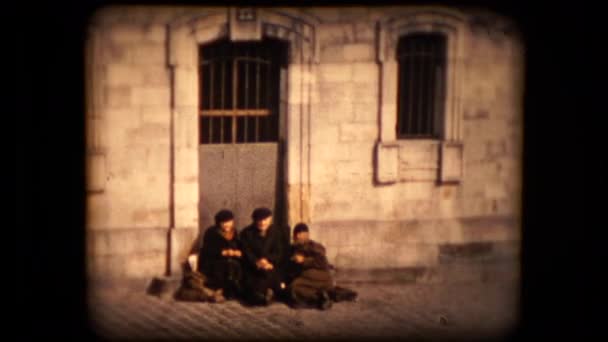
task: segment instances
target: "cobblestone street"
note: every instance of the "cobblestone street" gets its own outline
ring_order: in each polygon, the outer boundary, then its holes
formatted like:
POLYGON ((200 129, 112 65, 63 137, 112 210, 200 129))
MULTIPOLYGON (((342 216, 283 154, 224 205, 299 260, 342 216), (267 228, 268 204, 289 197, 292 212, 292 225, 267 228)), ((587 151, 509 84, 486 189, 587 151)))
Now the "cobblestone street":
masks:
POLYGON ((519 294, 518 281, 494 279, 488 282, 466 282, 435 284, 408 283, 374 284, 342 283, 359 292, 359 299, 355 302, 336 303, 328 312, 309 309, 294 310, 281 303, 275 303, 268 307, 246 307, 235 301, 230 301, 220 304, 178 302, 172 299, 151 296, 141 292, 114 292, 102 291, 91 297, 89 303, 92 328, 103 338, 112 340, 133 339, 139 340, 160 339, 172 340, 183 339, 237 339, 345 339, 398 338, 420 340, 435 340, 447 338, 469 339, 478 338, 502 338, 514 328, 518 321, 517 301, 519 294))

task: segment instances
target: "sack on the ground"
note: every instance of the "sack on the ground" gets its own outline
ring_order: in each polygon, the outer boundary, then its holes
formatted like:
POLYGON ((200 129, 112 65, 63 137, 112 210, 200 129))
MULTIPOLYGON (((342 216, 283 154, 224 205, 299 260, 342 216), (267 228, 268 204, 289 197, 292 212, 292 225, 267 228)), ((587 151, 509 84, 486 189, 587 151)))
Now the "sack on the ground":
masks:
POLYGON ((344 287, 338 286, 334 286, 329 292, 330 298, 335 302, 350 301, 354 301, 357 299, 358 293, 355 291, 344 287))
POLYGON ((202 273, 195 271, 185 271, 180 286, 176 292, 174 296, 176 300, 187 301, 209 301, 214 292, 204 286, 205 277, 202 273))
POLYGON ((217 292, 204 286, 206 278, 202 273, 195 271, 185 270, 181 284, 174 296, 175 300, 186 301, 215 301, 217 292))

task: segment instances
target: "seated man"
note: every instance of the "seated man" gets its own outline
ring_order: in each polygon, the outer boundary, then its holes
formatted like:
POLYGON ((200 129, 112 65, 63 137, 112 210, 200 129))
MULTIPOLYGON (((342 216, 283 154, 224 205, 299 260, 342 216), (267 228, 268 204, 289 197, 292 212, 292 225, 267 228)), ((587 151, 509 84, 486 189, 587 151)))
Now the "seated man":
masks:
POLYGON ((215 217, 215 225, 207 229, 204 235, 202 247, 200 251, 199 264, 199 269, 206 277, 205 285, 212 289, 222 289, 224 297, 231 299, 241 295, 242 285, 242 271, 241 262, 242 252, 237 232, 234 225, 234 216, 232 212, 228 210, 220 210, 215 217))
POLYGON ((256 305, 268 305, 273 299, 275 294, 279 294, 281 277, 278 268, 284 254, 282 234, 280 230, 272 224, 272 212, 266 208, 256 208, 252 215, 253 223, 243 229, 240 234, 241 245, 243 253, 243 262, 245 281, 249 303, 256 305))
POLYGON ((289 288, 291 304, 296 307, 317 307, 323 310, 328 309, 333 305, 329 294, 334 287, 333 277, 330 272, 331 266, 327 260, 324 246, 314 241, 309 238, 309 230, 306 224, 300 223, 294 227, 293 235, 295 239, 291 249, 291 262, 288 270, 289 288))
POLYGON ((289 285, 290 298, 291 304, 297 307, 316 306, 322 309, 326 309, 332 306, 332 302, 353 301, 357 300, 357 292, 341 286, 336 286, 331 273, 332 266, 327 260, 324 246, 310 239, 308 226, 303 223, 299 223, 294 228, 293 234, 294 238, 294 243, 291 248, 291 259, 287 274, 289 285))

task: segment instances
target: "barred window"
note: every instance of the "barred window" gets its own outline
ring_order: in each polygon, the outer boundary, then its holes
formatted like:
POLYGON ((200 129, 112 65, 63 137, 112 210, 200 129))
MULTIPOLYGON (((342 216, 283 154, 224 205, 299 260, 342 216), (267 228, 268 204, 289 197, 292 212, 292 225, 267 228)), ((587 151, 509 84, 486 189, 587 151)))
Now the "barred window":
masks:
POLYGON ((233 42, 223 40, 200 46, 199 53, 199 78, 200 140, 201 144, 264 142, 278 141, 278 120, 280 68, 287 64, 287 43, 274 39, 265 39, 260 42, 233 42))
POLYGON ((443 126, 446 76, 446 37, 439 33, 415 33, 400 37, 397 48, 398 72, 398 101, 397 138, 402 139, 418 138, 425 139, 441 139, 443 126))

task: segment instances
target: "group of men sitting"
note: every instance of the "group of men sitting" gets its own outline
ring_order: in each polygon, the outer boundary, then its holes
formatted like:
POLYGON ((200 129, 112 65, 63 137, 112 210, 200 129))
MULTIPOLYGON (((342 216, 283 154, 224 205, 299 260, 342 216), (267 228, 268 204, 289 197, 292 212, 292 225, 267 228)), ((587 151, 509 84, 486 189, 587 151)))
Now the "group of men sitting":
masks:
POLYGON ((293 307, 314 307, 324 310, 330 308, 333 302, 347 300, 356 300, 357 292, 335 285, 331 271, 333 267, 327 260, 324 246, 310 239, 308 225, 299 222, 293 229, 293 243, 290 243, 289 228, 282 228, 273 224, 271 210, 267 208, 256 208, 252 214, 252 223, 238 232, 235 227, 233 212, 224 209, 215 214, 215 225, 205 231, 196 264, 185 263, 185 271, 182 286, 176 295, 176 299, 189 300, 197 299, 221 302, 227 299, 240 299, 252 305, 268 305, 275 300, 280 300, 293 307), (194 284, 204 288, 205 294, 201 297, 193 294, 194 284))

